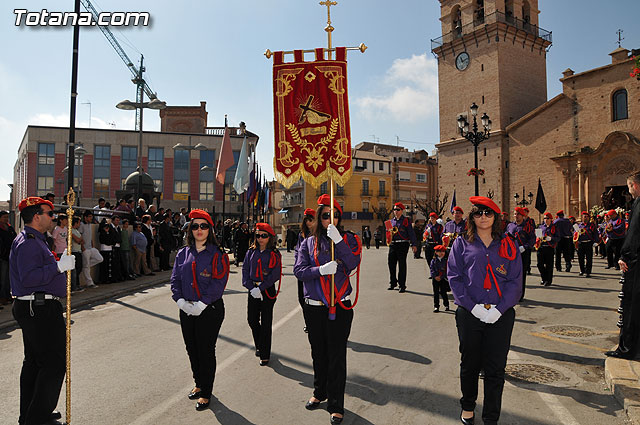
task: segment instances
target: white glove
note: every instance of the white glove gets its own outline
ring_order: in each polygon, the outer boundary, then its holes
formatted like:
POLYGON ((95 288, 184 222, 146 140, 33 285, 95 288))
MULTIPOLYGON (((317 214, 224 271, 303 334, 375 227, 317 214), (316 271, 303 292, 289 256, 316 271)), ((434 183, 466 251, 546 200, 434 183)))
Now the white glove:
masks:
POLYGON ((488 310, 486 315, 484 319, 480 319, 484 322, 488 324, 492 324, 498 321, 502 314, 494 307, 493 307, 489 310, 488 310))
POLYGON ((487 316, 489 310, 485 309, 483 305, 481 304, 476 304, 473 308, 471 312, 475 317, 484 322, 487 316))
POLYGON ((255 287, 250 290, 250 295, 255 298, 257 299, 261 299, 262 301, 262 295, 260 290, 259 287, 255 287))
POLYGON ((552 237, 551 239, 551 236, 547 236, 543 239, 547 241, 551 241, 552 237))
POLYGON ((72 270, 75 269, 75 256, 67 254, 67 249, 65 249, 60 259, 57 263, 57 267, 60 273, 62 273, 68 270, 72 270))
POLYGON ((192 306, 191 315, 196 316, 198 316, 206 309, 207 305, 201 301, 197 301, 197 302, 192 304, 192 306))
POLYGON ((333 224, 329 224, 327 228, 327 234, 330 239, 336 244, 340 243, 339 242, 343 241, 342 237, 339 232, 337 228, 333 224))
POLYGON ((180 299, 176 301, 177 304, 179 308, 187 314, 190 315, 192 314, 192 307, 193 307, 192 303, 187 302, 184 298, 180 298, 180 299))
POLYGON ((327 263, 320 266, 319 269, 321 275, 328 275, 335 274, 337 270, 337 262, 335 261, 331 261, 327 263))
POLYGON ((593 246, 593 247, 597 247, 598 245, 598 243, 594 243, 593 246))
POLYGON ((519 246, 519 252, 522 253, 525 251, 525 247, 523 246, 519 246))

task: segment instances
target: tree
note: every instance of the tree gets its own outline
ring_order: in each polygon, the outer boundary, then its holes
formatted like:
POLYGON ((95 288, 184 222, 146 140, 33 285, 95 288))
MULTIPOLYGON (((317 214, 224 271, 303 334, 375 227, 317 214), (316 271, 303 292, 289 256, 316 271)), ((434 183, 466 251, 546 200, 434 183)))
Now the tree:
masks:
POLYGON ((382 224, 383 234, 383 240, 385 240, 384 235, 384 230, 385 228, 384 223, 389 217, 392 211, 392 208, 387 208, 386 205, 382 205, 378 207, 372 206, 372 209, 374 213, 374 217, 375 217, 380 220, 382 224))
POLYGON ((442 217, 443 214, 447 205, 448 197, 448 193, 445 193, 441 200, 440 198, 440 194, 438 191, 435 195, 428 198, 424 200, 419 200, 414 195, 413 201, 417 209, 427 218, 431 212, 435 212, 438 216, 438 217, 442 217))

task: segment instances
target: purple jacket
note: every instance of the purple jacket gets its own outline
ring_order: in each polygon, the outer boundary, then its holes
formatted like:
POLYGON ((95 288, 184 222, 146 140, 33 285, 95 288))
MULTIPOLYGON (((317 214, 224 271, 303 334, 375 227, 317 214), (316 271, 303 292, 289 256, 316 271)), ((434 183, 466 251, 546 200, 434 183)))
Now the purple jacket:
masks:
POLYGON ((573 237, 573 228, 570 221, 567 218, 561 217, 554 219, 553 223, 556 227, 556 233, 559 238, 568 237, 573 237))
POLYGON ((266 249, 263 252, 258 249, 250 248, 247 252, 243 261, 242 274, 242 285, 246 288, 250 290, 256 287, 257 282, 259 287, 262 292, 273 285, 279 280, 282 272, 282 265, 280 252, 276 250, 266 249))
POLYGON ((467 220, 463 219, 459 222, 461 223, 456 223, 455 220, 451 220, 444 224, 444 233, 456 233, 461 234, 465 232, 466 226, 466 221, 467 220))
POLYGON ((581 242, 590 242, 597 243, 599 239, 598 230, 596 224, 591 222, 586 223, 579 223, 579 228, 584 229, 584 233, 579 236, 578 241, 581 242))
POLYGON ((221 298, 229 276, 229 271, 228 262, 223 261, 223 257, 225 257, 217 246, 211 244, 206 246, 206 249, 200 252, 196 251, 195 247, 187 246, 180 249, 177 253, 170 281, 174 301, 183 298, 188 301, 201 301, 206 304, 211 304, 221 298), (201 297, 199 297, 193 284, 193 280, 194 275, 192 267, 194 261, 196 265, 195 273, 197 285, 200 291, 201 297), (223 274, 221 278, 216 278, 212 277, 213 263, 217 254, 217 258, 215 274, 223 274))
POLYGON ((626 229, 626 225, 625 220, 619 216, 614 220, 610 220, 607 224, 612 224, 612 228, 609 232, 605 230, 609 240, 618 239, 622 239, 625 237, 626 229))
POLYGON ((447 260, 446 256, 441 259, 435 254, 434 257, 431 261, 430 266, 430 277, 432 278, 439 277, 447 280, 447 260))
POLYGON ((30 226, 26 226, 13 241, 9 258, 9 262, 11 293, 14 297, 29 295, 35 292, 41 292, 60 297, 66 297, 66 274, 58 271, 57 263, 53 254, 46 244, 45 235, 30 226))
POLYGON ((531 221, 527 218, 525 218, 520 225, 515 222, 508 222, 506 229, 506 233, 512 235, 517 242, 519 246, 523 246, 527 249, 532 249, 535 242, 535 228, 533 225, 533 221, 531 221))
POLYGON ((503 314, 510 308, 516 305, 522 294, 522 262, 520 252, 515 248, 515 260, 509 260, 499 255, 501 240, 493 240, 488 249, 478 237, 473 243, 467 241, 465 237, 459 237, 454 242, 449 257, 447 267, 447 277, 456 303, 469 311, 477 304, 495 304, 497 309, 503 314), (484 289, 484 283, 489 262, 502 294, 500 298, 492 277, 491 289, 484 289))
POLYGON ((392 241, 409 241, 412 246, 417 246, 415 232, 412 227, 409 219, 405 216, 401 216, 398 220, 394 216, 391 220, 392 226, 397 227, 398 231, 393 237, 392 241))
MULTIPOLYGON (((331 240, 325 236, 318 238, 320 243, 316 244, 316 236, 310 236, 300 242, 294 267, 294 273, 297 278, 304 282, 304 297, 317 301, 321 301, 328 305, 321 287, 319 266, 331 262, 331 253, 330 249, 331 240)), ((347 241, 342 241, 335 245, 335 258, 338 263, 338 268, 334 278, 336 288, 339 292, 344 285, 348 285, 342 297, 350 294, 352 289, 349 280, 349 275, 361 262, 361 245, 352 232, 345 232, 347 241)), ((331 275, 323 277, 330 285, 331 275)))
POLYGON ((541 244, 541 247, 548 247, 555 248, 560 238, 557 234, 555 225, 547 226, 543 223, 538 228, 542 230, 543 236, 541 244), (544 238, 548 236, 551 237, 551 241, 545 241, 544 238))

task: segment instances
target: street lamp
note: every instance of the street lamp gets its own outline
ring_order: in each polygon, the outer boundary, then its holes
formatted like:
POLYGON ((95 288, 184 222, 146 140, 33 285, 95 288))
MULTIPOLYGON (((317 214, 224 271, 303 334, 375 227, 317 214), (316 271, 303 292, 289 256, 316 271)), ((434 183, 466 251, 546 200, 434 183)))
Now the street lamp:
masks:
MULTIPOLYGON (((461 135, 474 145, 474 166, 477 171, 478 169, 478 145, 483 141, 489 138, 490 136, 491 127, 492 123, 487 114, 485 113, 480 117, 483 128, 483 131, 478 131, 477 119, 478 107, 474 102, 470 107, 471 114, 473 117, 473 130, 469 132, 469 123, 464 115, 460 115, 457 120, 458 127, 461 135)), ((476 171, 475 178, 475 195, 479 196, 479 176, 476 171)))
POLYGON ((520 206, 524 208, 526 206, 532 204, 534 196, 532 192, 529 192, 526 196, 529 200, 525 199, 525 189, 523 185, 522 195, 522 199, 523 200, 519 201, 520 197, 521 196, 517 193, 514 194, 515 204, 520 206))
POLYGON ((126 100, 119 102, 115 107, 122 110, 134 110, 139 109, 140 120, 139 121, 139 128, 138 161, 137 169, 138 175, 137 199, 140 199, 142 188, 142 175, 144 172, 142 165, 142 151, 143 129, 143 109, 147 108, 148 109, 160 110, 166 108, 166 102, 154 99, 149 102, 144 102, 144 90, 139 90, 141 102, 139 103, 126 100))

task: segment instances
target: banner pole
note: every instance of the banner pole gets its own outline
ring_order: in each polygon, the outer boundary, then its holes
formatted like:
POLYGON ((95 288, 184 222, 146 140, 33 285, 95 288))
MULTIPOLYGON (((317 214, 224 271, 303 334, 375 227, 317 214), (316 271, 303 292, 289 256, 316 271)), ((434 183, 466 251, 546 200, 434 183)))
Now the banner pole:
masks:
MULTIPOLYGON (((71 364, 70 360, 71 354, 71 350, 70 346, 71 340, 71 288, 72 270, 67 270, 66 289, 66 413, 66 424, 71 425, 71 364)), ((75 193, 72 187, 70 187, 67 196, 67 201, 68 207, 66 212, 68 217, 67 252, 68 255, 72 255, 72 230, 74 211, 73 206, 75 203, 75 193)))
MULTIPOLYGON (((331 216, 330 220, 330 224, 333 224, 334 210, 334 189, 333 176, 330 179, 330 216, 331 216)), ((330 302, 331 311, 335 306, 335 282, 334 280, 335 274, 332 274, 331 277, 330 302)), ((331 261, 334 261, 334 243, 331 239, 331 261)))

